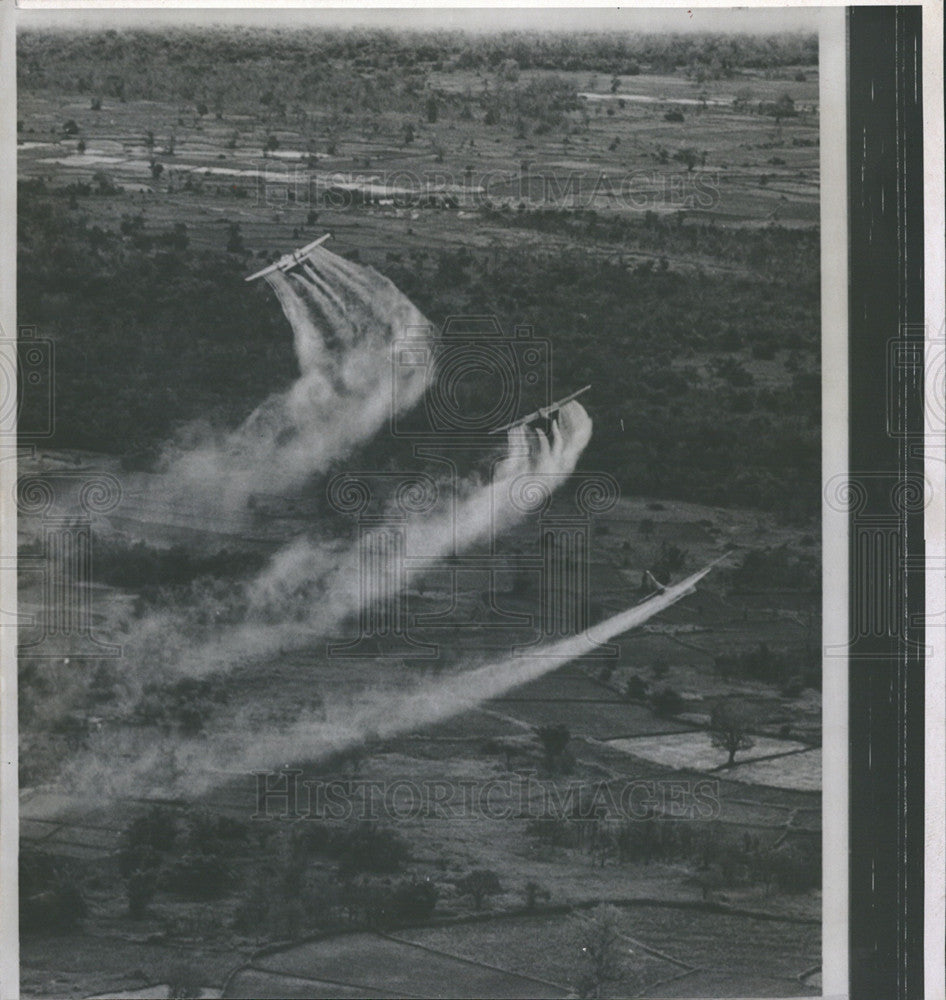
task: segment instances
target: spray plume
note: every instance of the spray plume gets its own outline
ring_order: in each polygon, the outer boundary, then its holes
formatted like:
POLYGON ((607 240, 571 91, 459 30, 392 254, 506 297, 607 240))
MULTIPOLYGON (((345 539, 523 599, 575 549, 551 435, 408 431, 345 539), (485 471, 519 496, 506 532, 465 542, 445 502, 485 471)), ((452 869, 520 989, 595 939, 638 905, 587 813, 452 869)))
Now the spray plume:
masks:
POLYGON ((227 733, 216 733, 204 739, 177 741, 170 747, 148 743, 133 750, 134 763, 116 776, 113 765, 115 752, 129 752, 110 741, 107 748, 74 762, 63 782, 88 794, 96 791, 109 795, 174 793, 187 797, 200 794, 219 783, 222 777, 244 775, 254 770, 284 767, 289 762, 316 762, 362 745, 370 739, 387 738, 448 719, 548 673, 587 653, 589 642, 601 644, 639 626, 689 594, 720 559, 655 596, 577 634, 537 649, 529 656, 515 656, 453 674, 412 690, 375 691, 358 706, 327 710, 325 721, 300 718, 290 725, 253 728, 233 719, 227 733), (168 775, 170 759, 176 774, 168 775))
POLYGON ((271 395, 234 431, 204 439, 166 458, 168 477, 183 496, 200 498, 214 509, 240 510, 254 492, 281 493, 296 487, 373 435, 393 413, 413 406, 427 388, 423 370, 391 366, 390 360, 395 341, 408 334, 415 340, 430 334, 430 323, 392 283, 370 267, 355 264, 319 247, 309 253, 304 264, 290 273, 273 272, 265 277, 275 292, 292 329, 300 376, 287 391, 271 395))
MULTIPOLYGON (((235 600, 237 611, 204 594, 189 608, 155 612, 136 624, 133 634, 126 637, 126 654, 138 664, 138 671, 125 678, 121 699, 128 708, 135 703, 148 683, 226 674, 253 660, 309 646, 363 608, 398 597, 398 587, 409 579, 393 574, 370 580, 361 579, 360 548, 330 540, 299 538, 285 546, 235 600), (222 629, 213 627, 214 620, 234 621, 222 629)), ((488 485, 471 480, 463 484, 455 505, 444 505, 402 521, 403 551, 411 556, 411 575, 419 574, 439 563, 446 556, 457 554, 524 519, 528 508, 516 500, 516 483, 533 483, 550 492, 570 475, 591 436, 592 422, 583 407, 575 401, 562 408, 551 430, 551 440, 535 428, 517 427, 509 432, 506 452, 488 485)))
MULTIPOLYGON (((551 429, 551 439, 535 428, 519 426, 508 431, 507 451, 488 485, 467 483, 453 503, 405 520, 398 528, 403 534, 403 552, 410 556, 410 574, 420 574, 447 556, 457 554, 524 519, 528 509, 515 495, 517 483, 527 482, 550 493, 572 473, 591 436, 592 422, 584 408, 575 400, 562 407, 551 429)), ((360 576, 360 551, 351 547, 334 561, 325 544, 301 538, 277 553, 252 587, 251 605, 257 609, 285 609, 301 591, 306 625, 317 630, 328 629, 368 604, 380 603, 397 595, 390 590, 400 578, 391 574, 366 587, 360 576)))

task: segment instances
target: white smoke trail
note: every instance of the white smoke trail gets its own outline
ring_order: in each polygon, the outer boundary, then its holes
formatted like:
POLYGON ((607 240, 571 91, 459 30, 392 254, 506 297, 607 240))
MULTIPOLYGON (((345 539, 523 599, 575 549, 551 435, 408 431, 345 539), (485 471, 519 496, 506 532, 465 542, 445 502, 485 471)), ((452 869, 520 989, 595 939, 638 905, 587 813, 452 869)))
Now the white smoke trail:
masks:
MULTIPOLYGON (((592 421, 580 403, 573 401, 562 407, 551 427, 551 441, 538 429, 520 426, 509 431, 506 457, 496 468, 491 484, 473 487, 454 504, 405 520, 398 528, 403 534, 403 552, 410 556, 411 574, 423 573, 448 555, 456 554, 506 529, 526 516, 526 510, 516 502, 512 487, 523 476, 536 477, 537 486, 550 492, 559 486, 573 471, 591 436, 592 421)), ((385 582, 366 587, 360 577, 360 553, 356 546, 333 560, 325 544, 301 538, 279 552, 253 585, 250 604, 258 609, 285 609, 302 590, 309 609, 305 622, 313 629, 323 630, 334 626, 367 603, 381 602, 395 595, 385 591, 385 582)))
POLYGON ((315 248, 303 266, 287 273, 276 271, 267 276, 292 327, 300 377, 287 391, 270 396, 234 431, 201 442, 167 458, 166 472, 173 488, 185 496, 202 498, 213 509, 240 510, 254 492, 286 492, 369 438, 396 412, 411 408, 427 388, 424 370, 391 365, 392 349, 399 338, 423 339, 431 329, 429 322, 393 284, 371 268, 347 261, 322 248, 315 248))
MULTIPOLYGON (((289 543, 252 582, 236 587, 230 597, 237 608, 230 608, 214 594, 196 594, 189 606, 155 611, 136 623, 132 632, 124 637, 125 657, 137 667, 123 676, 119 701, 131 710, 149 684, 166 685, 187 677, 196 678, 229 673, 254 660, 309 646, 366 606, 397 598, 396 576, 384 577, 374 585, 361 579, 359 547, 331 541, 302 538, 289 543)), ((517 481, 536 482, 550 493, 569 477, 592 434, 592 421, 580 403, 573 401, 562 407, 551 429, 551 441, 540 430, 520 426, 509 431, 506 456, 498 465, 489 485, 469 484, 456 503, 405 520, 400 527, 404 534, 404 552, 411 556, 411 574, 415 575, 507 528, 528 515, 511 489, 517 481)))
POLYGON ((301 717, 289 726, 273 724, 264 729, 240 725, 240 720, 231 720, 231 729, 204 739, 175 740, 170 748, 148 740, 128 754, 135 758, 129 766, 117 773, 113 762, 120 749, 110 740, 107 751, 82 757, 63 776, 64 786, 111 795, 174 793, 188 797, 201 794, 229 775, 247 774, 254 770, 283 767, 290 762, 315 762, 356 747, 370 739, 391 737, 459 715, 564 665, 587 652, 590 643, 602 644, 642 624, 688 595, 720 560, 660 593, 576 635, 542 647, 527 657, 509 657, 501 661, 459 672, 412 690, 375 691, 357 707, 327 712, 325 722, 301 717), (174 773, 168 774, 171 759, 174 773))

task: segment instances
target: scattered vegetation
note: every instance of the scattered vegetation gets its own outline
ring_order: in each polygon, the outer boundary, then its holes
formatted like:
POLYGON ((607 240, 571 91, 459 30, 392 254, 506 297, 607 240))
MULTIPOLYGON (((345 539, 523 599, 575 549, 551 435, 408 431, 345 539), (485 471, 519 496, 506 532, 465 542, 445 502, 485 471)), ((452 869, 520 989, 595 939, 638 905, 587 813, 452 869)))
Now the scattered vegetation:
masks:
POLYGON ((29 29, 18 36, 18 86, 33 89, 54 89, 62 93, 103 95, 120 100, 165 100, 185 103, 198 118, 212 109, 218 118, 236 112, 257 112, 279 121, 300 104, 322 104, 339 109, 358 105, 371 109, 398 106, 419 116, 425 111, 424 84, 431 74, 474 70, 493 75, 505 87, 516 87, 523 70, 590 71, 612 74, 612 93, 620 90, 620 76, 681 71, 698 82, 733 77, 738 69, 770 69, 781 66, 818 66, 817 36, 813 34, 761 36, 586 33, 549 34, 522 31, 476 35, 446 31, 415 33, 362 28, 343 31, 271 30, 264 35, 245 28, 229 27, 209 33, 185 29, 151 32, 142 30, 54 32, 29 29))
POLYGON ((503 891, 499 877, 494 871, 483 869, 476 869, 456 882, 456 886, 461 895, 469 896, 473 901, 476 910, 481 910, 485 901, 490 897, 499 894, 503 891))
POLYGON ((578 950, 578 967, 577 984, 581 997, 601 997, 608 984, 619 977, 622 952, 623 920, 621 912, 614 906, 602 904, 586 912, 578 912, 571 918, 578 950))
POLYGON ((710 733, 713 746, 723 750, 727 753, 726 767, 732 767, 735 762, 735 756, 737 752, 751 749, 755 744, 750 732, 752 721, 751 715, 745 703, 734 700, 724 700, 713 707, 710 720, 710 733))

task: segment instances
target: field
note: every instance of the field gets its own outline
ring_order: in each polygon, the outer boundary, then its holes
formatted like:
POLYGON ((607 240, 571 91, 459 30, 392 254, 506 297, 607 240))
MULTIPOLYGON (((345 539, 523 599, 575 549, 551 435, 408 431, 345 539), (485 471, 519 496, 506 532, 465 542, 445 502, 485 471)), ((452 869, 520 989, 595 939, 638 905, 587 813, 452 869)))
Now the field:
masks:
MULTIPOLYGON (((26 35, 19 40, 19 320, 55 344, 54 417, 49 435, 30 438, 48 402, 30 389, 23 405, 21 475, 112 475, 121 485, 120 503, 93 518, 94 579, 87 589, 94 636, 146 651, 139 661, 20 655, 22 960, 24 996, 569 996, 603 987, 613 996, 803 995, 814 990, 820 956, 820 375, 817 54, 806 41, 700 43, 694 56, 653 41, 613 53, 603 41, 576 40, 571 54, 537 39, 270 38, 271 50, 239 32, 232 36, 26 35), (439 655, 332 657, 326 646, 345 637, 298 631, 264 652, 238 648, 246 588, 282 548, 301 538, 326 539, 340 552, 359 529, 325 502, 329 473, 353 469, 438 469, 405 438, 381 432, 293 491, 264 490, 226 512, 175 491, 166 451, 234 427, 300 374, 289 327, 269 286, 242 276, 328 231, 334 254, 387 276, 439 330, 450 317, 496 317, 503 330, 547 341, 555 396, 585 385, 594 432, 577 472, 608 471, 622 495, 589 519, 588 619, 599 622, 717 559, 724 559, 694 593, 611 644, 455 715, 321 756, 294 749, 286 759, 317 787, 336 782, 338 812, 303 804, 296 823, 260 817, 254 751, 265 768, 283 730, 311 735, 367 702, 397 710, 399 696, 543 642, 535 518, 416 573, 405 592, 411 634, 439 655), (184 684, 161 671, 211 635, 222 637, 218 663, 184 684), (401 810, 384 796, 396 787, 469 796, 401 810), (714 743, 720 704, 739 707, 736 759, 714 743), (585 944, 610 934, 613 969, 589 968, 585 944), (628 788, 640 792, 638 815, 608 809, 628 788), (205 760, 199 791, 187 792, 188 767, 205 760), (146 623, 158 623, 145 646, 130 643, 146 623)), ((41 637, 48 588, 37 567, 48 523, 28 510, 19 514, 21 644, 41 637)), ((463 457, 462 475, 474 482, 486 466, 484 454, 463 457)), ((60 513, 70 523, 82 514, 74 497, 60 513)), ((541 403, 524 387, 521 411, 541 403)))

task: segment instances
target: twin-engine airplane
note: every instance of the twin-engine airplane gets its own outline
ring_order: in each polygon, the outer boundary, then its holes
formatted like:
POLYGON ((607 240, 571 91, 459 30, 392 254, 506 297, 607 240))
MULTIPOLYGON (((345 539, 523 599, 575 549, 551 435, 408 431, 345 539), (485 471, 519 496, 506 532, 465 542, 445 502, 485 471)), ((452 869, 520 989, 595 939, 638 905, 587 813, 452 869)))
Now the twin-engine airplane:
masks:
POLYGON ((332 234, 328 233, 309 244, 299 249, 285 255, 269 266, 245 278, 247 283, 277 270, 287 270, 302 263, 309 252, 329 239, 332 234))
POLYGON ((509 423, 491 430, 489 434, 496 434, 523 425, 531 424, 541 420, 548 420, 567 403, 575 399, 591 388, 590 384, 563 398, 509 423))

